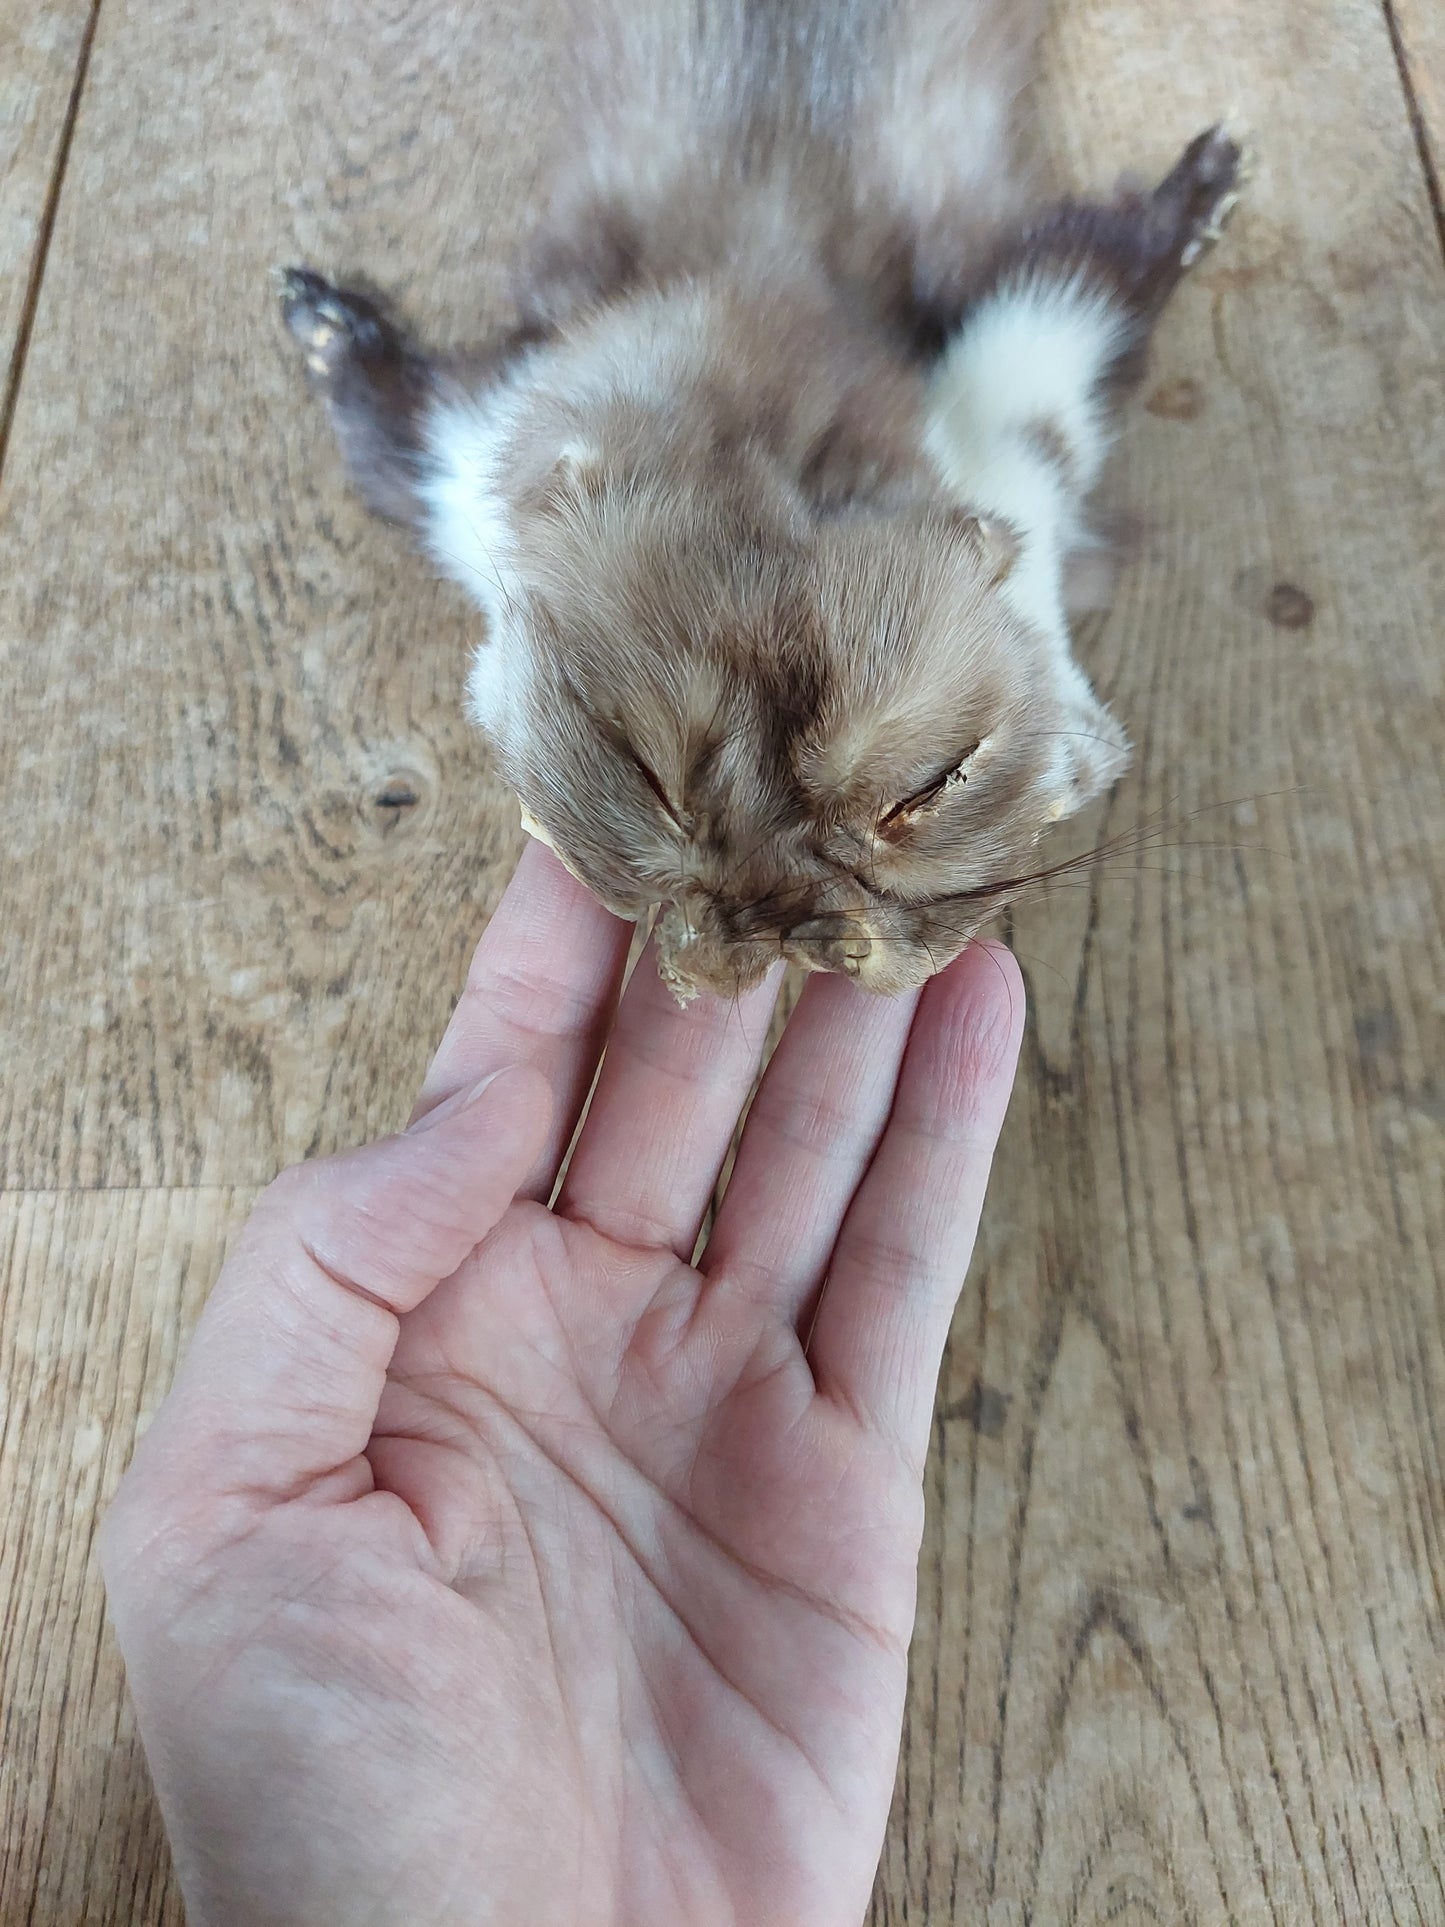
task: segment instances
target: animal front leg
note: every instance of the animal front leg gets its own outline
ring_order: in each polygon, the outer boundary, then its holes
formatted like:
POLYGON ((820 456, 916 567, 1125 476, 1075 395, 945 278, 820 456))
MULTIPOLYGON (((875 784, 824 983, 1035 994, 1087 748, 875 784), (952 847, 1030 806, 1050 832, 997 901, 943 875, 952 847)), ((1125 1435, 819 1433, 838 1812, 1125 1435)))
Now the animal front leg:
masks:
POLYGON ((1001 245, 933 374, 929 443, 934 462, 952 491, 973 510, 1009 523, 1019 540, 1019 561, 1002 590, 1025 620, 1053 641, 1081 746, 1078 795, 1092 793, 1123 765, 1122 736, 1071 657, 1066 578, 1101 550, 1087 523, 1087 507, 1116 428, 1121 401, 1142 373, 1151 330, 1180 279, 1217 236, 1240 191, 1242 155, 1236 142, 1217 127, 1199 136, 1153 191, 1125 189, 1109 202, 1066 202, 1042 215, 1001 245))
POLYGON ((370 297, 334 286, 307 268, 286 268, 276 274, 283 320, 302 352, 310 384, 323 398, 351 479, 370 507, 387 519, 419 528, 424 516, 418 490, 427 462, 423 419, 436 382, 432 363, 370 297))
POLYGON ((1003 445, 1031 439, 1037 455, 1063 470, 1075 496, 1084 496, 1098 478, 1119 400, 1141 374, 1151 330, 1181 278, 1218 236, 1241 191, 1242 149, 1219 127, 1198 136, 1153 192, 1126 189, 1109 202, 1068 201, 1048 211, 999 247, 942 358, 935 378, 936 411, 946 417, 959 450, 955 465, 961 475, 986 470, 1003 445))
POLYGON ((1054 483, 1044 488, 1046 522, 1071 508, 1076 515, 1098 478, 1123 394, 1140 377, 1151 330, 1180 279, 1218 235, 1241 190, 1242 150, 1221 128, 1199 135, 1153 192, 1126 190, 1108 202, 1068 201, 1042 215, 999 247, 936 370, 933 388, 937 449, 953 479, 983 508, 1021 519, 1025 536, 1039 512, 1030 489, 1036 475, 1051 471, 1054 483))

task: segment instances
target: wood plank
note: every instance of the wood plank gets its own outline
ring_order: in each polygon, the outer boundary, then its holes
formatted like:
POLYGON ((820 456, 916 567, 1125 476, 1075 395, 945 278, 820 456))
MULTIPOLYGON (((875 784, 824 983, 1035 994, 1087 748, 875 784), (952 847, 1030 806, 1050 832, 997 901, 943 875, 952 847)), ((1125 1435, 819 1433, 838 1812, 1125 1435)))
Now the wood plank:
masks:
POLYGON ((1441 245, 1445 248, 1445 197, 1442 193, 1442 182, 1445 178, 1445 13, 1436 0, 1384 0, 1422 161, 1427 174, 1441 245))
POLYGON ((24 324, 38 285, 37 270, 47 211, 55 186, 71 113, 73 92, 87 40, 92 10, 90 0, 65 0, 42 8, 10 7, 0 14, 0 457, 5 449, 3 427, 18 374, 24 324))
POLYGON ((1106 836, 1166 813, 1157 841, 1014 919, 1035 1005, 1025 1068, 941 1392, 906 1749, 873 1921, 883 1923, 1440 1921, 1445 1915, 1442 1809, 1442 1295, 1441 878, 1445 873, 1439 626, 1445 283, 1383 21, 1367 6, 1227 5, 1198 16, 1148 0, 1077 0, 1058 17, 1047 102, 1068 174, 1084 180, 1160 159, 1226 107, 1258 131, 1258 174, 1227 243, 1179 298, 1121 463, 1120 498, 1148 513, 1139 556, 1092 654, 1140 746, 1138 768, 1101 822, 1106 836))
POLYGON ((45 306, 15 420, 0 549, 0 643, 10 707, 0 753, 0 786, 27 799, 0 854, 0 890, 30 903, 0 934, 0 1041, 6 1064, 0 1180, 16 1186, 225 1181, 261 1177, 302 1152, 393 1124, 460 983, 468 952, 516 852, 515 820, 460 709, 472 614, 347 496, 320 412, 306 400, 274 314, 269 268, 299 255, 335 269, 361 266, 400 292, 440 336, 476 334, 496 298, 547 98, 525 0, 457 11, 371 0, 346 14, 256 0, 223 9, 154 0, 103 11, 46 278, 45 306))
POLYGON ((0 1776, 0 1919, 90 1927, 179 1927, 181 1916, 114 1645, 105 1627, 102 1590, 91 1554, 94 1528, 133 1446, 172 1375, 180 1342, 253 1193, 206 1190, 15 1195, 0 1201, 0 1377, 9 1394, 0 1445, 0 1695, 5 1771, 0 1776))

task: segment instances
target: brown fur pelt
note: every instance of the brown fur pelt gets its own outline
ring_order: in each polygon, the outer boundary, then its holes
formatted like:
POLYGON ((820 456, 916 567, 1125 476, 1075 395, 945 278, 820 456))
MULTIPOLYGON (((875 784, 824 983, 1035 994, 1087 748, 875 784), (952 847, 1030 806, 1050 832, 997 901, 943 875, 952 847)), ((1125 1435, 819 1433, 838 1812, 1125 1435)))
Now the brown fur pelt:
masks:
POLYGON ((379 512, 407 523, 487 614, 469 692, 529 822, 608 905, 632 917, 658 906, 662 964, 680 992, 745 988, 781 956, 895 992, 939 969, 1036 868, 1039 837, 1110 782, 1127 761, 1126 737, 1071 658, 1069 586, 1100 578, 1086 507, 1157 312, 1235 198, 1240 151, 1217 129, 1199 138, 1156 190, 1042 209, 1031 206, 1017 111, 1032 61, 1036 9, 1002 0, 606 0, 579 4, 570 76, 569 142, 519 276, 515 318, 495 340, 448 356, 425 353, 373 302, 300 269, 283 275, 283 306, 358 484, 379 512))

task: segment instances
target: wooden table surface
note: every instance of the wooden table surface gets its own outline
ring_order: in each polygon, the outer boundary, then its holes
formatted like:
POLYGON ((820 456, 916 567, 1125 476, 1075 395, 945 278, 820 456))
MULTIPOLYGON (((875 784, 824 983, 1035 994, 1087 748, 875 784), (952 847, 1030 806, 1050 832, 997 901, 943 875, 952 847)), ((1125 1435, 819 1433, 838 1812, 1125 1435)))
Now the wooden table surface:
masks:
MULTIPOLYGON (((1445 1305, 1442 670, 1445 283, 1435 168, 1445 142, 1445 22, 1435 0, 1060 0, 1042 100, 1057 167, 1080 183, 1163 161, 1222 109, 1256 131, 1258 171, 1234 230, 1178 301, 1119 465, 1118 495, 1140 515, 1139 555, 1086 652, 1140 746, 1135 769, 1086 834, 1154 837, 1013 923, 1033 1002, 1023 1075, 940 1391, 908 1727, 873 1924, 1445 1923, 1445 1305)), ((180 1919, 90 1555, 94 1526, 236 1224, 279 1164, 396 1124, 518 846, 513 815, 459 709, 470 616, 349 498, 273 318, 267 270, 278 259, 368 269, 442 336, 474 333, 495 300, 547 110, 548 8, 511 0, 455 8, 398 0, 306 7, 279 0, 0 0, 0 648, 3 652, 0 1183, 1 1922, 43 1927, 180 1919)))

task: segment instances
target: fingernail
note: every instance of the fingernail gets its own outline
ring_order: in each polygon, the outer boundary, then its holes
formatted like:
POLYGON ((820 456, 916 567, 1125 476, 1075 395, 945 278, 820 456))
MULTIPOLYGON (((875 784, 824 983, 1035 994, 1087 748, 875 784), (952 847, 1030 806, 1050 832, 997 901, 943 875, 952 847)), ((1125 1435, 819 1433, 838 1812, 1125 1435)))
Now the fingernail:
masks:
POLYGON ((405 1135, 417 1135, 471 1107, 503 1071, 497 1070, 471 1085, 455 1092, 424 1113, 420 1118, 408 1125, 405 1135))

